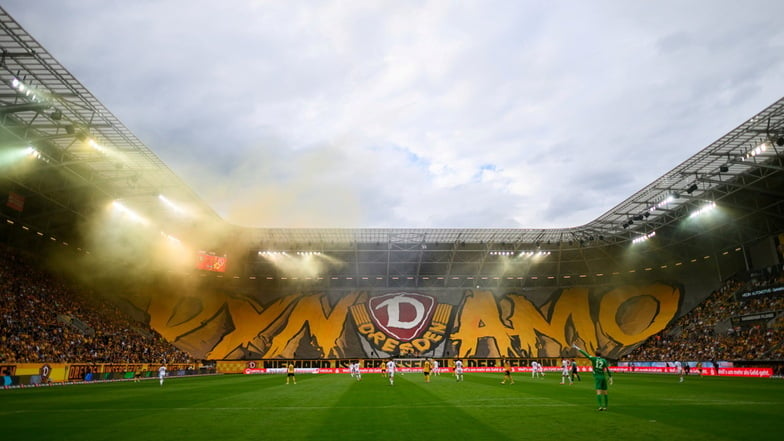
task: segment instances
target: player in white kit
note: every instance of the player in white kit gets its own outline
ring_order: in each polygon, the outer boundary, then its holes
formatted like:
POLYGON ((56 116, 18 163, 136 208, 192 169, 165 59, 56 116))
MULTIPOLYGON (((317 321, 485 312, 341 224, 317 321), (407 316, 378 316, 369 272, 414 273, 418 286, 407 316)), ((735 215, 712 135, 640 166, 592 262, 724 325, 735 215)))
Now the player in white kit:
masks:
POLYGON ((684 380, 684 371, 682 363, 679 361, 675 361, 674 363, 676 370, 677 375, 678 373, 679 378, 679 382, 683 382, 684 380))
POLYGON ((394 379, 396 367, 395 361, 391 359, 386 363, 387 369, 387 374, 389 381, 390 385, 394 385, 394 379))
POLYGON ((163 365, 161 366, 160 366, 158 370, 159 374, 159 381, 161 386, 163 385, 165 376, 166 376, 167 368, 163 365))
POLYGON ((531 362, 532 372, 532 378, 542 378, 544 375, 543 369, 542 365, 538 362, 537 361, 533 361, 531 362))
POLYGON ((434 375, 439 375, 439 364, 437 360, 433 359, 432 362, 432 366, 431 373, 434 375))
POLYGON ((456 381, 458 382, 462 382, 463 380, 463 362, 459 359, 455 361, 455 370, 454 372, 456 377, 456 381))
POLYGON ((357 362, 354 365, 354 377, 355 377, 357 381, 361 381, 362 377, 361 375, 360 364, 361 363, 357 362))
POLYGON ((571 364, 569 360, 563 358, 562 363, 562 376, 560 384, 565 384, 565 381, 568 379, 569 384, 572 385, 573 381, 571 377, 571 364))

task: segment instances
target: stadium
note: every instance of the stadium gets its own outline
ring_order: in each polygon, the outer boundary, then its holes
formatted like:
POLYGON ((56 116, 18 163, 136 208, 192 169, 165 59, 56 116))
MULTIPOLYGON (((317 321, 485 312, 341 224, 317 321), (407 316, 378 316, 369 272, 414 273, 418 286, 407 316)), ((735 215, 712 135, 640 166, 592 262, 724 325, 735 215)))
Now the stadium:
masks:
POLYGON ((586 437, 580 431, 607 436, 688 439, 779 439, 784 426, 779 419, 784 361, 784 97, 777 100, 632 195, 587 224, 566 228, 259 228, 234 225, 224 220, 16 21, 0 7, 0 172, 3 317, 0 353, 5 421, 0 433, 34 439, 135 439, 147 431, 162 439, 266 438, 307 439, 354 439, 385 436, 470 437, 474 439, 517 439, 521 436, 586 437), (595 413, 590 363, 574 346, 609 359, 617 384, 610 387, 610 413, 595 413), (575 359, 584 381, 570 377, 570 388, 558 388, 563 360, 575 359), (381 369, 392 359, 400 374, 392 389, 381 369), (442 369, 424 388, 422 370, 436 360, 442 369), (457 359, 465 365, 466 382, 456 382, 453 375, 457 359), (531 362, 543 364, 545 376, 532 378, 531 362), (289 365, 300 382, 283 382, 289 365), (506 370, 516 382, 498 386, 506 370), (354 362, 363 376, 348 375, 354 362))

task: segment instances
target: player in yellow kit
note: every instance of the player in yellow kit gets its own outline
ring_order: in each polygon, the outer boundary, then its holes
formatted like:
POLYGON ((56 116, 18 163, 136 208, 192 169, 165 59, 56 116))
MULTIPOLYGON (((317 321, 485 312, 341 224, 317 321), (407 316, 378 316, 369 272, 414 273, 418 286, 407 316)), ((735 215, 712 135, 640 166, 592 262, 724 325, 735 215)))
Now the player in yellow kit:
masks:
POLYGON ((426 384, 430 382, 430 376, 432 368, 432 363, 430 359, 426 359, 423 364, 423 372, 426 384))
POLYGON ((504 371, 504 378, 501 384, 505 384, 509 381, 509 384, 514 384, 514 381, 511 376, 511 363, 507 358, 503 357, 502 357, 501 361, 501 365, 504 371))
POLYGON ((287 373, 286 382, 288 385, 290 380, 295 384, 296 384, 295 372, 295 368, 293 363, 289 362, 286 369, 287 373))

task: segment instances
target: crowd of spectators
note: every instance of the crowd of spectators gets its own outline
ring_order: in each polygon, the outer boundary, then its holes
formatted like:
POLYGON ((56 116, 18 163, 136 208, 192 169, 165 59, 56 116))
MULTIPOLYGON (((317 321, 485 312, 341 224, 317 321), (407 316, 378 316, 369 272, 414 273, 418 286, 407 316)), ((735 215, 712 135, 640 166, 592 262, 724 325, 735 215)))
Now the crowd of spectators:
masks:
POLYGON ((623 357, 626 361, 706 361, 710 360, 741 361, 784 360, 784 290, 761 294, 753 297, 744 298, 741 294, 768 288, 784 287, 784 273, 779 272, 769 277, 751 279, 744 282, 729 280, 719 289, 713 292, 696 307, 676 320, 666 328, 623 357))
POLYGON ((192 363, 188 354, 178 349, 145 324, 134 321, 110 302, 86 288, 73 285, 34 264, 32 258, 4 245, 0 245, 0 297, 0 363, 24 363, 28 362, 71 363, 81 362, 100 363, 192 363))

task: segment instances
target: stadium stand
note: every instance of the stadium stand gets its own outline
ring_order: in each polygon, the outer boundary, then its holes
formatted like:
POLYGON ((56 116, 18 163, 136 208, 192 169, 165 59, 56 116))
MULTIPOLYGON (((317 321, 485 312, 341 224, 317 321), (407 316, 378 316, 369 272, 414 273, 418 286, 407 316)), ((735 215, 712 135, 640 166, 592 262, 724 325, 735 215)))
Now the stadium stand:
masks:
POLYGON ((720 289, 716 290, 701 303, 624 357, 628 361, 648 360, 657 361, 687 361, 712 360, 758 361, 781 360, 784 356, 784 290, 784 275, 779 268, 773 267, 763 272, 769 275, 763 278, 743 276, 749 280, 740 283, 737 277, 727 281, 720 289), (748 298, 743 294, 756 292, 764 294, 748 298))
MULTIPOLYGON (((0 243, 5 258, 0 263, 0 289, 5 300, 0 306, 0 363, 70 362, 121 363, 159 362, 188 363, 193 361, 187 353, 175 347, 147 325, 133 320, 103 297, 87 289, 72 286, 36 265, 33 257, 0 243)), ((718 360, 752 361, 784 359, 784 291, 768 290, 784 286, 784 273, 776 268, 765 272, 768 277, 747 277, 746 283, 733 278, 668 327, 622 358, 627 361, 718 360), (742 295, 765 290, 773 293, 747 298, 742 295)))
POLYGON ((4 245, 0 245, 4 258, 0 263, 0 291, 4 300, 0 305, 0 363, 71 362, 112 363, 134 363, 147 362, 188 363, 192 361, 189 355, 173 346, 145 324, 133 321, 115 306, 93 292, 72 286, 41 269, 34 263, 31 257, 4 245))

